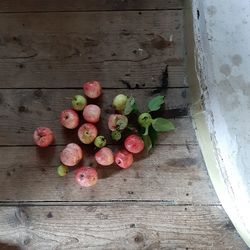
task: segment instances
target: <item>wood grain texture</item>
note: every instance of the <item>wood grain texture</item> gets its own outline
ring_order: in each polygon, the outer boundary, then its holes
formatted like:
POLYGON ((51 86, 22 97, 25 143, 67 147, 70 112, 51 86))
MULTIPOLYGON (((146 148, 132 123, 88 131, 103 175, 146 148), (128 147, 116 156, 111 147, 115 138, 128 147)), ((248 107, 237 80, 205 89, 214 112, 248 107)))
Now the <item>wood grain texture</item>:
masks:
POLYGON ((142 249, 146 250, 164 249, 168 250, 177 249, 204 249, 223 250, 227 249, 236 250, 247 250, 248 248, 240 238, 224 211, 221 207, 195 207, 152 205, 139 206, 135 204, 129 205, 114 204, 101 206, 69 207, 20 207, 0 208, 0 241, 17 245, 27 250, 42 249, 91 249, 124 250, 129 249, 133 250, 142 249))
POLYGON ((150 9, 148 10, 167 9, 178 9, 183 8, 183 4, 181 0, 153 0, 155 1, 147 0, 86 0, 82 1, 80 0, 76 0, 72 1, 68 0, 62 0, 64 1, 56 0, 52 1, 48 0, 0 0, 0 12, 35 12, 58 11, 83 11, 106 10, 143 10, 150 9))
MULTIPOLYGON (((64 144, 73 141, 77 141, 77 130, 74 134, 69 130, 63 128, 60 124, 59 119, 61 111, 71 107, 71 98, 76 94, 83 94, 82 89, 38 89, 32 90, 28 89, 2 90, 0 92, 0 145, 33 145, 32 135, 35 128, 39 126, 48 126, 54 130, 56 137, 56 144, 64 144)), ((119 93, 124 93, 128 95, 132 94, 138 101, 138 106, 141 111, 146 110, 146 97, 149 101, 153 97, 152 90, 135 89, 131 90, 117 90, 107 89, 103 91, 102 98, 96 102, 101 106, 103 111, 101 121, 99 125, 105 135, 110 135, 107 126, 108 115, 114 112, 112 108, 112 99, 119 93)), ((191 143, 196 142, 190 119, 185 118, 183 119, 177 119, 173 122, 176 123, 177 131, 162 135, 161 143, 171 143, 175 144, 182 143, 191 143)), ((172 116, 178 114, 178 110, 186 109, 188 105, 188 89, 169 89, 166 94, 166 104, 164 108, 177 110, 173 112, 172 116)), ((79 113, 81 118, 81 113, 79 113)))
POLYGON ((119 80, 127 80, 134 86, 154 87, 159 86, 165 67, 169 64, 169 86, 176 87, 186 86, 184 70, 184 59, 183 19, 183 12, 179 10, 171 10, 169 11, 160 11, 156 14, 152 11, 141 12, 141 16, 136 12, 124 12, 78 13, 68 13, 4 14, 0 16, 0 88, 34 88, 43 87, 52 88, 77 87, 84 81, 95 79, 102 81, 104 87, 123 87, 119 80))
POLYGON ((74 182, 74 172, 63 178, 57 176, 56 168, 59 164, 59 154, 63 147, 58 146, 45 149, 41 149, 34 147, 0 147, 1 160, 0 165, 0 201, 93 201, 140 200, 159 201, 163 200, 175 204, 218 204, 218 200, 210 181, 199 150, 198 146, 162 146, 158 145, 152 152, 150 156, 141 155, 135 157, 135 161, 132 168, 126 170, 122 170, 115 166, 105 167, 96 166, 93 156, 93 151, 84 146, 85 158, 80 164, 91 165, 97 168, 99 179, 97 185, 91 188, 81 188, 74 182))

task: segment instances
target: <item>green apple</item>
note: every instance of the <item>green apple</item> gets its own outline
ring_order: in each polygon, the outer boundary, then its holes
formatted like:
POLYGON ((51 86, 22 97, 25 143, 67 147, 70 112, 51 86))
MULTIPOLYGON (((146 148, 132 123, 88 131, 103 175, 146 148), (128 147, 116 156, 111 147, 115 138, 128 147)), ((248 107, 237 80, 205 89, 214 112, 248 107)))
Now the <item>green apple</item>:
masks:
POLYGON ((72 106, 74 110, 78 111, 82 111, 87 104, 87 100, 84 96, 80 95, 75 95, 72 99, 72 106))
POLYGON ((57 172, 59 176, 64 176, 69 172, 68 167, 64 165, 60 165, 59 167, 58 165, 57 172))
POLYGON ((94 143, 96 147, 101 148, 105 146, 107 142, 104 136, 103 136, 100 135, 96 137, 94 143))
POLYGON ((129 98, 126 95, 122 94, 118 94, 113 100, 113 104, 112 104, 115 109, 116 110, 120 112, 123 112, 124 108, 125 110, 127 99, 129 98))

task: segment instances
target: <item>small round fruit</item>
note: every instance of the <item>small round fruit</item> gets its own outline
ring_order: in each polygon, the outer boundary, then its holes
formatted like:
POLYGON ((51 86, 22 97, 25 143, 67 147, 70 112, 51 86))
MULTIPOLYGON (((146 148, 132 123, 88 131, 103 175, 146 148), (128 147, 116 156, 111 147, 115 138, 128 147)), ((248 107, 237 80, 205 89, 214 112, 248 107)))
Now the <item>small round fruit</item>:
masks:
POLYGON ((52 130, 46 127, 38 127, 34 132, 33 136, 34 142, 35 142, 37 146, 42 147, 48 147, 51 143, 52 145, 53 139, 54 141, 54 136, 52 130))
POLYGON ((120 150, 115 154, 115 161, 118 166, 125 169, 130 167, 132 165, 133 161, 133 154, 124 149, 120 150))
POLYGON ((125 140, 124 145, 127 151, 129 151, 131 153, 136 154, 141 152, 142 150, 143 152, 144 146, 144 142, 138 135, 132 134, 133 135, 129 135, 125 140))
POLYGON ((111 165, 114 161, 114 158, 112 150, 107 147, 105 147, 101 148, 95 155, 95 158, 98 164, 102 165, 103 166, 107 166, 111 165))
POLYGON ((111 136, 113 140, 118 141, 120 140, 122 136, 120 131, 116 130, 111 132, 111 136))
POLYGON ((61 124, 66 128, 71 129, 75 129, 79 124, 79 117, 77 113, 72 109, 67 109, 61 112, 61 114, 60 119, 61 117, 60 121, 61 119, 61 124))
POLYGON ((61 165, 57 167, 57 171, 58 175, 63 177, 63 176, 67 175, 67 174, 69 171, 68 167, 63 165, 61 165))
POLYGON ((72 106, 74 110, 78 111, 82 111, 87 104, 87 101, 85 97, 81 95, 75 95, 72 99, 72 106))
POLYGON ((97 123, 99 121, 101 113, 101 111, 100 107, 94 104, 90 104, 86 106, 83 111, 83 118, 88 122, 93 123, 97 123))
POLYGON ((63 149, 60 155, 60 159, 63 164, 67 166, 74 166, 79 163, 82 158, 83 158, 83 154, 82 149, 78 145, 74 143, 70 143, 63 149))
POLYGON ((148 113, 142 113, 138 118, 138 122, 141 126, 145 128, 150 126, 152 122, 152 118, 150 114, 148 113))
POLYGON ((106 137, 99 135, 101 136, 97 136, 95 139, 94 143, 96 147, 101 148, 105 146, 107 142, 105 138, 106 137))
POLYGON ((120 112, 121 112, 125 109, 127 100, 128 98, 127 96, 123 94, 121 94, 117 95, 113 100, 113 103, 112 104, 115 109, 116 110, 120 112))
POLYGON ((89 81, 91 82, 87 82, 83 84, 83 88, 84 94, 88 97, 93 99, 98 98, 101 94, 102 90, 101 85, 98 81, 89 81))
POLYGON ((78 136, 81 142, 85 144, 90 144, 94 141, 97 136, 98 132, 96 126, 90 123, 85 123, 79 128, 78 132, 78 136))
POLYGON ((123 130, 127 127, 128 123, 128 119, 125 115, 117 114, 111 114, 108 119, 108 126, 111 131, 119 130, 123 130))
POLYGON ((95 185, 98 179, 97 172, 94 168, 88 167, 82 167, 78 169, 77 169, 75 173, 75 179, 78 184, 83 187, 89 187, 95 185))

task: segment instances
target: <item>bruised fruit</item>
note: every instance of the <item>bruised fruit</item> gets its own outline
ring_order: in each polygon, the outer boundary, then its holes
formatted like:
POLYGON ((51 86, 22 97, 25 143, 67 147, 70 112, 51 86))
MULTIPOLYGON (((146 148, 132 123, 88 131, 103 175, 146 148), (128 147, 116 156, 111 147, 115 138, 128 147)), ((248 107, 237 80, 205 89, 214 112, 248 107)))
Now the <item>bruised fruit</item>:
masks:
POLYGON ((97 136, 95 139, 94 143, 96 147, 101 148, 105 146, 107 142, 105 138, 106 137, 99 135, 101 136, 97 136))
POLYGON ((86 121, 92 123, 97 123, 99 121, 101 113, 101 109, 97 105, 93 104, 90 104, 86 106, 83 111, 83 116, 86 121))
POLYGON ((60 159, 63 164, 67 166, 74 166, 79 163, 79 161, 83 158, 83 154, 82 150, 79 145, 78 145, 74 143, 70 143, 63 149, 60 155, 60 159))
POLYGON ((132 165, 133 161, 133 157, 132 153, 131 153, 124 149, 120 150, 115 154, 115 161, 118 166, 125 169, 130 167, 132 165))
POLYGON ((141 153, 139 152, 143 151, 144 147, 144 141, 137 135, 134 134, 130 135, 126 138, 124 142, 124 147, 125 145, 126 150, 134 154, 141 153))
POLYGON ((59 165, 61 166, 58 166, 57 171, 58 175, 63 177, 63 176, 67 175, 67 174, 69 171, 68 167, 63 165, 59 165))
POLYGON ((97 81, 89 81, 91 82, 87 82, 83 84, 83 90, 85 95, 90 98, 94 99, 100 96, 102 91, 102 89, 100 83, 97 81))
POLYGON ((112 104, 116 111, 123 112, 123 111, 125 108, 128 97, 127 96, 123 94, 121 94, 117 95, 113 100, 113 103, 112 104))
POLYGON ((72 106, 74 110, 78 111, 82 111, 87 104, 87 101, 85 97, 81 95, 75 95, 72 99, 72 106))
POLYGON ((98 164, 103 165, 101 166, 106 166, 110 165, 114 162, 114 158, 112 150, 107 147, 105 147, 101 148, 95 155, 95 158, 98 164))
POLYGON ((83 187, 88 187, 92 186, 96 184, 98 178, 97 173, 97 172, 94 168, 88 167, 82 167, 78 169, 77 169, 75 173, 75 179, 78 184, 83 187))
POLYGON ((125 115, 117 114, 111 114, 108 119, 108 126, 111 131, 119 130, 123 130, 127 127, 128 123, 128 119, 125 115))
POLYGON ((97 136, 98 132, 96 126, 90 123, 85 123, 79 128, 78 132, 78 136, 81 142, 85 144, 89 144, 93 142, 97 136))
POLYGON ((65 128, 72 129, 76 128, 79 124, 79 117, 77 113, 72 109, 67 109, 63 111, 62 110, 60 118, 61 122, 61 123, 65 128))
POLYGON ((35 142, 37 146, 42 147, 47 147, 53 142, 54 138, 54 136, 52 130, 46 127, 38 127, 34 132, 33 136, 34 142, 35 142))

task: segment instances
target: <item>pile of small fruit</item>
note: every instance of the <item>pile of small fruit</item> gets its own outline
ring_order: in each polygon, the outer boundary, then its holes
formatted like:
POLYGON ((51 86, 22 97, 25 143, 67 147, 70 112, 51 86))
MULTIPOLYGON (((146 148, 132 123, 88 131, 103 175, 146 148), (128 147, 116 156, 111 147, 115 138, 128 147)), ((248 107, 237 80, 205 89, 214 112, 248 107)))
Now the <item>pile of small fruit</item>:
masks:
MULTIPOLYGON (((153 119, 151 114, 160 109, 164 101, 164 96, 157 96, 150 100, 148 104, 148 112, 142 113, 139 112, 135 99, 122 94, 117 95, 113 100, 112 104, 115 110, 114 114, 110 114, 108 120, 108 127, 111 132, 111 138, 115 141, 122 141, 124 147, 113 154, 111 149, 106 146, 107 140, 103 135, 99 134, 95 124, 99 122, 101 114, 101 109, 98 105, 92 104, 87 104, 87 98, 92 99, 98 98, 102 93, 102 89, 101 84, 97 81, 91 81, 83 84, 83 91, 85 96, 81 95, 74 96, 72 100, 72 108, 62 111, 60 117, 61 125, 68 129, 73 130, 79 126, 80 121, 78 112, 82 112, 85 123, 78 128, 78 137, 81 143, 87 145, 93 143, 98 150, 95 154, 95 159, 98 164, 102 166, 107 166, 111 165, 115 162, 120 167, 124 169, 129 168, 133 162, 133 154, 138 154, 144 150, 149 152, 157 139, 158 132, 166 132, 174 129, 174 125, 167 119, 159 117, 153 119)), ((60 160, 62 164, 57 169, 58 176, 64 176, 69 172, 69 168, 77 165, 83 158, 83 151, 81 147, 75 143, 70 143, 60 152, 60 160)), ((96 184, 98 177, 95 168, 83 166, 75 170, 75 179, 82 187, 89 187, 96 184)), ((54 138, 52 130, 46 127, 38 127, 34 132, 33 137, 37 146, 42 147, 47 147, 53 142, 54 138)))

